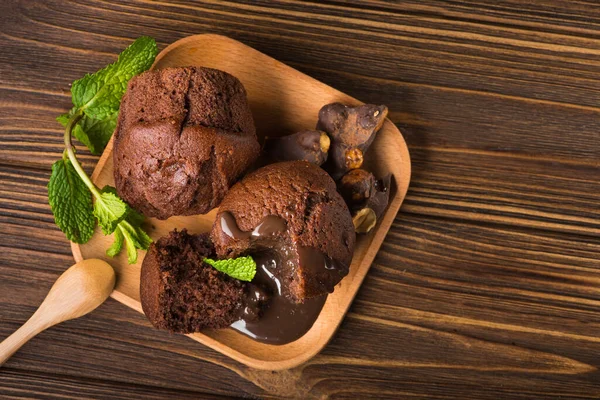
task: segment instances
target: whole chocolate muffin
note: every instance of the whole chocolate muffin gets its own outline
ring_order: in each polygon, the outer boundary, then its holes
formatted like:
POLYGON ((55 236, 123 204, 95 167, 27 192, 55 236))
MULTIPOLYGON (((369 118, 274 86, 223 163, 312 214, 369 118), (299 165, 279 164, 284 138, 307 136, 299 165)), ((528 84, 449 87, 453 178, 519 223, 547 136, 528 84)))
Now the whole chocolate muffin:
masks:
POLYGON ((143 311, 152 324, 157 328, 182 333, 197 332, 204 328, 224 328, 239 318, 239 311, 243 304, 245 284, 218 271, 203 261, 205 257, 214 257, 214 250, 207 234, 199 235, 189 235, 185 229, 179 232, 175 230, 151 245, 142 265, 140 281, 140 295, 143 311))
POLYGON ((147 216, 163 219, 176 215, 203 214, 218 206, 228 189, 246 170, 255 160, 260 150, 250 109, 247 102, 245 89, 238 79, 227 73, 214 69, 198 67, 186 67, 149 71, 131 79, 122 101, 114 141, 114 176, 118 194, 133 207, 147 216))
POLYGON ((347 274, 352 258, 356 238, 350 212, 336 188, 336 184, 326 172, 317 166, 305 161, 292 161, 268 165, 250 174, 231 188, 221 204, 211 234, 218 257, 234 257, 246 254, 255 255, 266 252, 277 253, 277 269, 272 271, 280 283, 286 296, 296 303, 333 291, 334 287, 347 274))

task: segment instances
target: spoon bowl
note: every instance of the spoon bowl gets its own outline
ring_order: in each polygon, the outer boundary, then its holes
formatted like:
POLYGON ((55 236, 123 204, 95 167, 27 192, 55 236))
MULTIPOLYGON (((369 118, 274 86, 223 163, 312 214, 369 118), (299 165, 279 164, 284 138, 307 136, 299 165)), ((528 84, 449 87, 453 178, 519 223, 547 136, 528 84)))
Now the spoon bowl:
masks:
POLYGON ((46 329, 61 322, 80 317, 94 310, 108 298, 113 290, 116 280, 115 273, 112 267, 104 261, 97 259, 87 259, 74 264, 59 277, 40 306, 30 319, 20 328, 0 344, 0 366, 31 338, 46 329))

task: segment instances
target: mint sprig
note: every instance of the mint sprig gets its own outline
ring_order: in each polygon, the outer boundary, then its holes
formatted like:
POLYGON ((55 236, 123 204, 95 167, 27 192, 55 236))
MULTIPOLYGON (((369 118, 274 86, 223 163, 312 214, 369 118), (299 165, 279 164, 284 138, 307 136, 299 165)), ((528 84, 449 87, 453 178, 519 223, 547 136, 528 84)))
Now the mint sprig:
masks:
POLYGON ((48 185, 49 202, 55 217, 55 222, 71 241, 78 243, 84 243, 88 241, 93 234, 96 222, 92 213, 93 209, 92 201, 89 190, 84 183, 79 177, 71 162, 66 156, 55 162, 52 167, 52 177, 48 185))
POLYGON ((219 271, 224 273, 236 279, 244 281, 251 281, 254 277, 256 273, 256 263, 251 256, 245 256, 232 259, 215 260, 208 258, 204 259, 204 261, 219 271))
POLYGON ((135 263, 137 259, 137 249, 147 249, 152 241, 141 227, 143 217, 117 196, 115 188, 107 186, 101 190, 93 184, 77 160, 71 140, 72 134, 93 153, 100 154, 110 139, 115 128, 120 102, 129 81, 132 77, 148 69, 152 64, 157 53, 157 48, 154 39, 147 37, 141 37, 121 53, 116 62, 93 74, 89 74, 73 83, 71 92, 74 106, 69 112, 58 117, 57 121, 65 127, 65 149, 62 160, 57 161, 53 166, 48 188, 49 202, 57 224, 70 240, 77 243, 85 243, 91 238, 97 221, 105 235, 114 234, 114 243, 107 251, 107 255, 114 257, 126 245, 129 263, 135 263), (95 201, 92 205, 92 195, 95 201))

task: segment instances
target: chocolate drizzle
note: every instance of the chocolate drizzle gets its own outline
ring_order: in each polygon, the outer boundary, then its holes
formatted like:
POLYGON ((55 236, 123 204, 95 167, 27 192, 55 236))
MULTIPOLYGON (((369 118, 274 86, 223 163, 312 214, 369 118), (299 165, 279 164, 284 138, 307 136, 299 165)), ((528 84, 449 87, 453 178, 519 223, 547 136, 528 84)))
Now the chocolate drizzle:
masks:
POLYGON ((316 248, 296 246, 277 236, 278 233, 284 233, 287 229, 286 221, 280 217, 272 215, 267 216, 251 231, 244 231, 239 228, 233 215, 225 211, 220 218, 221 229, 226 235, 239 240, 249 240, 248 254, 252 255, 257 265, 257 273, 252 282, 248 284, 245 295, 244 306, 240 309, 239 319, 231 325, 232 328, 258 341, 273 344, 285 344, 300 338, 311 328, 318 316, 327 298, 327 294, 306 299, 301 303, 297 303, 290 299, 285 282, 289 282, 297 274, 296 265, 300 263, 303 271, 308 272, 309 278, 319 284, 329 293, 334 289, 325 284, 325 275, 339 273, 343 277, 347 271, 347 267, 329 258, 316 248))
POLYGON ((251 231, 244 231, 239 228, 234 217, 231 213, 225 212, 222 213, 220 222, 223 232, 234 239, 257 239, 263 237, 269 236, 276 233, 285 232, 287 228, 287 223, 283 218, 272 215, 266 217, 251 231))

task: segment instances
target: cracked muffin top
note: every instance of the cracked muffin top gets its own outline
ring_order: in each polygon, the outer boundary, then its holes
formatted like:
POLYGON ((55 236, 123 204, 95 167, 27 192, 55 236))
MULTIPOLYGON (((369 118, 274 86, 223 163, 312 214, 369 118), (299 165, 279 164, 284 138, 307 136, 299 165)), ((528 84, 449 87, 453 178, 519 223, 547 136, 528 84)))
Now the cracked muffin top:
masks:
POLYGON ((305 161, 293 161, 272 164, 251 173, 231 188, 221 203, 211 234, 218 256, 223 258, 256 253, 266 249, 273 249, 286 257, 287 270, 278 277, 292 300, 298 302, 333 291, 334 286, 347 274, 352 258, 356 238, 351 215, 332 178, 321 168, 305 161), (269 237, 259 237, 257 228, 268 216, 284 219, 286 228, 278 231, 269 237), (315 270, 300 262, 307 251, 332 261, 325 269, 315 270), (237 237, 231 234, 231 228, 222 225, 230 215, 235 219, 236 231, 254 233, 237 237))
POLYGON ((250 109, 247 101, 245 89, 239 80, 226 72, 202 67, 184 67, 146 72, 130 80, 127 91, 122 100, 115 136, 113 157, 115 183, 119 196, 144 215, 164 219, 176 215, 203 214, 218 206, 229 188, 249 167, 256 159, 260 150, 250 109))

